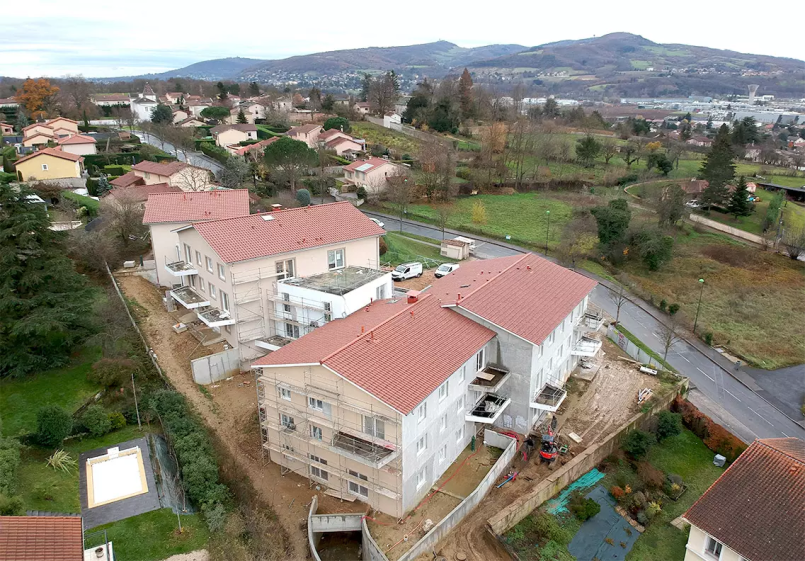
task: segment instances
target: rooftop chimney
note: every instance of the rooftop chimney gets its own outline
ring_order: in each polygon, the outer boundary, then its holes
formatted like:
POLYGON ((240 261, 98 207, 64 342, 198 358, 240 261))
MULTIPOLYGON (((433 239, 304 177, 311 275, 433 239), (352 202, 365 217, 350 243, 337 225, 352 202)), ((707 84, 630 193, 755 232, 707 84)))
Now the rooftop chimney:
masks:
POLYGON ((420 294, 420 291, 412 290, 410 290, 407 294, 407 302, 410 304, 416 303, 420 294))

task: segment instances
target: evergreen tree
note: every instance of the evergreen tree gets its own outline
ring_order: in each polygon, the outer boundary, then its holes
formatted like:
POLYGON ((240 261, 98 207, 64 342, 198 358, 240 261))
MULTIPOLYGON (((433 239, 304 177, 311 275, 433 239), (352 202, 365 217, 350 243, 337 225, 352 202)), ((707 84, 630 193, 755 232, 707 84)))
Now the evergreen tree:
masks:
POLYGON ((332 94, 328 93, 324 97, 321 102, 321 106, 322 110, 330 112, 333 111, 335 104, 335 100, 332 94))
POLYGON ((240 124, 246 124, 249 122, 248 121, 242 108, 241 108, 238 113, 237 118, 237 123, 240 124))
POLYGON ((575 150, 577 158, 585 167, 594 167, 595 161, 601 150, 602 146, 592 135, 587 135, 587 136, 577 141, 575 150))
POLYGON ((18 108, 16 120, 16 124, 18 131, 23 131, 21 130, 29 125, 29 121, 25 113, 22 108, 18 108))
POLYGON ((65 364, 74 350, 92 331, 91 316, 94 294, 84 277, 75 272, 63 246, 64 233, 50 230, 50 222, 44 206, 29 199, 33 193, 25 184, 16 189, 6 185, 0 185, 0 376, 19 376, 65 364))
POLYGON ((256 97, 260 95, 260 91, 259 86, 256 82, 251 82, 249 85, 249 95, 253 97, 256 97))
POLYGON ((728 203, 727 209, 730 214, 734 215, 736 219, 741 216, 749 216, 754 210, 753 203, 749 199, 749 193, 744 176, 741 176, 735 190, 732 194, 728 203))
POLYGON ((361 101, 366 103, 369 99, 369 95, 374 81, 372 77, 369 73, 364 73, 361 85, 361 101))
POLYGON ((102 175, 99 179, 97 184, 96 191, 98 197, 102 197, 111 190, 111 186, 108 180, 106 175, 102 175))
POLYGON ((152 110, 151 121, 156 124, 169 124, 173 122, 173 113, 170 107, 164 104, 160 103, 152 110))
POLYGON ((607 206, 592 207, 591 212, 596 220, 599 240, 602 249, 608 257, 614 260, 619 258, 622 254, 622 249, 625 244, 631 216, 631 211, 628 206, 626 199, 616 199, 609 202, 607 206))
POLYGON ((226 86, 220 81, 216 84, 216 88, 218 91, 218 97, 221 101, 222 100, 226 99, 228 96, 228 91, 226 86))
POLYGON ((472 92, 473 82, 470 74, 467 68, 465 68, 459 80, 459 90, 460 104, 462 116, 465 119, 469 118, 472 114, 473 110, 473 99, 472 92))
POLYGON ((734 153, 732 148, 729 128, 724 123, 720 129, 700 169, 699 174, 700 179, 708 180, 709 184, 702 194, 702 202, 709 208, 715 204, 719 205, 724 203, 729 193, 727 184, 734 179, 735 174, 734 153))
POLYGON ((426 79, 417 85, 417 89, 413 93, 407 104, 406 108, 402 116, 403 121, 407 123, 411 123, 415 120, 419 122, 427 121, 427 115, 433 95, 433 87, 426 79))

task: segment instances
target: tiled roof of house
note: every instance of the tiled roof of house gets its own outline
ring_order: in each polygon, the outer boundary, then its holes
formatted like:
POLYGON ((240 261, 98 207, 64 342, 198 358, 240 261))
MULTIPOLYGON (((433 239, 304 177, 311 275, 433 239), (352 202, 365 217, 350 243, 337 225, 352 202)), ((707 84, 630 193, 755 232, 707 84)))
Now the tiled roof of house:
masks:
POLYGON ((214 134, 218 134, 227 130, 237 130, 243 132, 257 132, 257 127, 253 124, 221 124, 223 125, 218 125, 212 128, 211 131, 214 134))
POLYGON ((63 121, 64 121, 78 125, 78 121, 73 120, 65 117, 60 116, 53 119, 48 120, 46 124, 51 125, 56 122, 63 121))
POLYGON ((368 237, 381 235, 386 232, 347 201, 277 211, 221 220, 193 224, 195 228, 224 262, 231 263, 368 237))
POLYGON ((384 165, 395 165, 387 160, 380 158, 370 158, 366 160, 359 160, 348 165, 343 168, 346 171, 360 171, 367 172, 384 165))
POLYGON ((182 188, 163 183, 148 185, 132 185, 128 187, 120 188, 115 188, 108 192, 106 196, 118 199, 125 199, 137 202, 144 202, 153 194, 176 193, 183 193, 182 188))
POLYGON ((97 101, 110 102, 114 101, 121 102, 129 102, 130 98, 129 94, 96 94, 92 97, 97 101))
POLYGON ((78 155, 66 152, 56 148, 44 148, 18 160, 17 159, 16 165, 26 161, 43 155, 47 155, 59 158, 76 162, 77 161, 83 161, 83 156, 78 155))
POLYGON ((30 140, 39 136, 42 136, 49 139, 56 139, 57 137, 53 129, 48 129, 52 132, 38 131, 34 131, 32 134, 24 133, 24 140, 30 140))
POLYGON ((218 190, 195 192, 185 192, 150 194, 147 200, 143 220, 144 224, 175 222, 187 222, 222 219, 245 215, 249 215, 249 198, 247 189, 229 190, 218 190))
POLYGON ((322 125, 310 124, 294 127, 287 131, 287 136, 296 136, 302 134, 307 134, 321 127, 322 125))
POLYGON ((334 148, 339 145, 345 143, 356 144, 360 145, 356 141, 351 138, 337 137, 325 143, 328 148, 334 148))
POLYGON ((78 144, 96 144, 96 139, 92 137, 87 136, 78 134, 65 138, 59 139, 58 144, 62 145, 69 144, 67 145, 78 144))
POLYGON ((168 177, 188 167, 186 163, 177 161, 173 161, 168 163, 162 163, 147 161, 142 161, 132 166, 132 170, 155 174, 168 177))
POLYGON ((130 171, 121 176, 118 177, 111 181, 110 180, 110 185, 114 187, 118 187, 122 188, 132 186, 130 185, 143 184, 144 180, 142 177, 138 176, 132 171, 130 171))
POLYGON ((239 147, 235 151, 236 154, 242 156, 248 152, 254 150, 258 150, 263 149, 267 146, 280 139, 277 137, 270 137, 272 138, 265 139, 257 143, 239 147))
POLYGON ((84 560, 82 518, 77 516, 1 516, 0 521, 0 558, 4 561, 80 561, 84 560))
POLYGON ((334 136, 343 135, 350 136, 338 129, 337 129, 332 128, 322 132, 319 136, 319 140, 326 141, 334 136))
POLYGON ((755 441, 688 510, 683 518, 751 561, 791 561, 805 559, 805 442, 796 438, 775 438, 755 441))
POLYGON ((691 194, 700 194, 709 186, 709 182, 706 180, 700 180, 692 179, 691 181, 683 182, 682 184, 682 188, 686 193, 691 194))

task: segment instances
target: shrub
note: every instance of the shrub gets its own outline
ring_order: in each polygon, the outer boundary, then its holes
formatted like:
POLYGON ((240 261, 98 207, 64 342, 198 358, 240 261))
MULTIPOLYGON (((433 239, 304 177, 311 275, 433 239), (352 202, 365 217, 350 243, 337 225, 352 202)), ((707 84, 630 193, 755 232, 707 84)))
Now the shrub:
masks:
POLYGON ((81 423, 93 437, 97 437, 105 435, 111 431, 112 424, 106 411, 101 405, 90 405, 84 412, 81 418, 81 423))
POLYGON ((648 489, 656 490, 661 489, 666 479, 664 473, 659 469, 647 462, 640 462, 637 466, 637 473, 639 478, 648 489))
POLYGON ((456 176, 460 178, 465 180, 470 181, 473 179, 472 171, 468 168, 463 168, 456 171, 456 176))
POLYGON ((323 122, 323 130, 337 129, 347 133, 351 132, 351 126, 349 122, 346 118, 340 117, 332 117, 323 122))
POLYGON ((672 410, 681 414, 683 424, 698 437, 703 440, 704 444, 712 451, 724 455, 730 463, 746 449, 746 445, 731 433, 698 410, 694 405, 678 395, 672 403, 672 410))
POLYGON ((230 154, 225 149, 208 142, 203 142, 198 145, 201 152, 208 156, 225 165, 230 158, 230 154))
POLYGON ((713 344, 713 333, 711 332, 706 332, 703 337, 703 338, 705 342, 708 346, 712 346, 713 344))
POLYGON ((643 526, 647 525, 649 520, 648 520, 647 516, 644 511, 641 511, 636 514, 636 518, 639 524, 643 525, 643 526))
POLYGON ((631 173, 618 178, 617 184, 622 187, 635 182, 639 180, 639 175, 636 173, 631 173))
POLYGON ((360 186, 357 191, 356 193, 358 198, 364 200, 366 200, 368 194, 366 189, 364 186, 360 186))
POLYGON ((666 312, 667 306, 667 301, 664 299, 662 299, 659 305, 659 307, 662 312, 666 312))
POLYGON ((77 467, 77 461, 67 452, 63 450, 56 450, 47 460, 46 465, 56 470, 60 470, 66 472, 70 472, 70 470, 77 467))
POLYGON ((479 200, 474 202, 472 209, 472 222, 476 224, 485 224, 487 220, 487 216, 485 207, 482 201, 479 200))
POLYGON ((22 498, 17 496, 9 497, 0 493, 0 516, 21 516, 25 514, 24 504, 22 498))
POLYGON ((73 426, 73 421, 70 415, 60 407, 53 405, 48 405, 40 408, 37 413, 37 429, 35 437, 37 442, 41 445, 47 447, 56 447, 60 445, 67 436, 71 433, 73 426))
POLYGON ((379 243, 379 255, 383 255, 388 251, 388 247, 384 238, 380 236, 379 243))
POLYGON ((610 490, 610 493, 616 501, 620 500, 624 495, 625 497, 625 492, 622 487, 615 485, 617 486, 613 486, 610 490))
POLYGON ((647 506, 645 510, 646 518, 649 520, 653 519, 656 515, 660 513, 662 509, 660 503, 655 501, 651 501, 647 506))
POLYGON ((657 427, 656 432, 657 440, 661 441, 666 438, 679 435, 682 431, 682 420, 680 415, 667 410, 662 410, 657 417, 657 427))
POLYGON ((103 358, 94 363, 87 375, 87 379, 91 382, 101 385, 107 388, 116 388, 122 386, 130 380, 132 373, 136 370, 137 366, 133 360, 127 359, 103 358))
POLYGON ((128 171, 121 165, 107 165, 103 167, 105 174, 112 176, 119 176, 124 175, 128 171))
POLYGON ((108 418, 111 425, 111 431, 118 430, 125 427, 127 423, 124 415, 120 412, 115 411, 109 414, 108 418))
POLYGON ((622 445, 622 449, 631 457, 637 461, 646 455, 650 447, 654 442, 654 437, 649 433, 637 429, 629 432, 624 439, 622 445))
POLYGON ((310 192, 306 189, 299 189, 296 193, 296 198, 297 202, 299 202, 301 206, 309 206, 311 202, 311 196, 310 192))
POLYGON ((0 494, 8 496, 12 496, 16 492, 17 480, 17 471, 20 461, 20 446, 17 440, 10 438, 0 438, 0 494))
POLYGON ((674 303, 669 305, 668 309, 669 315, 673 316, 679 311, 680 307, 679 303, 674 303))
POLYGON ((577 491, 573 493, 572 492, 568 505, 569 510, 582 522, 594 516, 600 512, 600 505, 592 499, 584 497, 580 492, 577 491))

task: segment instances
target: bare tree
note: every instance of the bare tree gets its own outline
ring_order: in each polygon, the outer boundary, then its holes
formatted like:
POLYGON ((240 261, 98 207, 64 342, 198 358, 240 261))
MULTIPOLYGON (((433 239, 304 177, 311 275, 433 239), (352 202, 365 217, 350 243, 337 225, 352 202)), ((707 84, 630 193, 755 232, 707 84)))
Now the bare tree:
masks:
POLYGON ((601 144, 601 155, 603 156, 606 165, 609 165, 610 160, 617 154, 618 150, 617 144, 614 139, 610 138, 605 138, 601 144))
POLYGON ((124 246, 128 246, 131 240, 141 236, 145 230, 142 222, 144 213, 142 201, 138 200, 124 190, 116 190, 112 195, 104 198, 101 202, 101 214, 108 219, 108 228, 121 242, 124 246))
POLYGON ((195 148, 194 135, 193 129, 186 127, 178 127, 174 125, 168 125, 161 128, 160 132, 164 136, 164 140, 170 143, 174 146, 177 156, 180 152, 184 157, 184 161, 187 161, 188 153, 195 148))
POLYGON ((410 180, 405 169, 400 166, 395 166, 395 170, 381 180, 386 186, 381 190, 379 185, 374 187, 376 193, 380 192, 384 198, 387 198, 392 204, 400 218, 400 231, 402 231, 402 227, 404 216, 410 203, 414 186, 414 181, 410 180))
POLYGON ((189 166, 182 170, 174 184, 184 191, 195 192, 209 190, 213 183, 210 176, 211 174, 209 170, 193 166, 189 166))
POLYGON ((512 169, 516 185, 515 188, 521 187, 528 172, 528 162, 533 161, 532 157, 535 151, 535 125, 534 121, 521 117, 519 117, 512 126, 509 135, 507 156, 509 165, 512 169))
POLYGON ((669 350, 675 343, 682 340, 677 323, 672 318, 670 323, 666 325, 661 323, 657 335, 660 339, 664 352, 663 361, 666 361, 669 350))
POLYGON ((618 323, 619 321, 619 315, 622 307, 628 300, 627 293, 626 295, 625 288, 621 285, 619 285, 617 290, 610 291, 609 297, 616 306, 616 317, 615 322, 618 323))
POLYGON ((783 233, 780 242, 784 249, 786 254, 793 260, 798 260, 801 256, 805 255, 805 228, 786 228, 783 233))
POLYGON ((92 109, 94 113, 95 106, 91 102, 92 85, 81 76, 68 76, 61 82, 59 95, 62 101, 62 107, 67 110, 68 114, 77 119, 82 118, 85 112, 92 109))
POLYGON ((231 189, 238 189, 249 178, 250 172, 250 167, 246 160, 240 157, 230 157, 227 161, 223 168, 218 174, 218 180, 222 186, 231 189))
POLYGON ((442 233, 442 239, 445 240, 445 230, 447 223, 452 215, 454 211, 452 205, 448 204, 442 204, 436 207, 437 215, 437 221, 440 229, 442 233))

